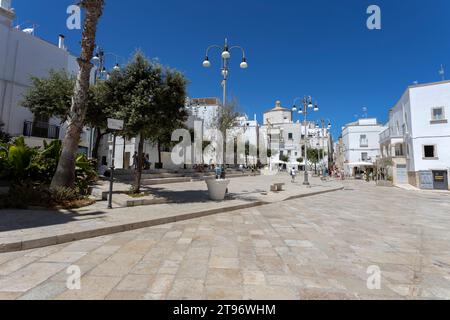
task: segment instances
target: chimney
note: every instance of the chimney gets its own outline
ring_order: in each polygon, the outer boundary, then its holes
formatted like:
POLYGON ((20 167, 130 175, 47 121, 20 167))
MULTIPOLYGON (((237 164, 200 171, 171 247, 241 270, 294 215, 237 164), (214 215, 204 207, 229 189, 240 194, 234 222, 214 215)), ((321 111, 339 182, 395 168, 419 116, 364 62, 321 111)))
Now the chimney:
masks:
POLYGON ((65 36, 61 34, 59 36, 59 40, 58 47, 63 50, 66 50, 65 43, 65 36))

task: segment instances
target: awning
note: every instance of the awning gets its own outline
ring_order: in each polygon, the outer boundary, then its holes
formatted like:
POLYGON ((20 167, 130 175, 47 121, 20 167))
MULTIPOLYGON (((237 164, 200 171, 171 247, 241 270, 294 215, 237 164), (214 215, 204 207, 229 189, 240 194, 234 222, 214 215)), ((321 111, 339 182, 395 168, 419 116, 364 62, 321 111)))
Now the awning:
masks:
POLYGON ((374 165, 373 163, 365 162, 357 162, 353 163, 348 163, 347 166, 352 167, 373 167, 374 165))

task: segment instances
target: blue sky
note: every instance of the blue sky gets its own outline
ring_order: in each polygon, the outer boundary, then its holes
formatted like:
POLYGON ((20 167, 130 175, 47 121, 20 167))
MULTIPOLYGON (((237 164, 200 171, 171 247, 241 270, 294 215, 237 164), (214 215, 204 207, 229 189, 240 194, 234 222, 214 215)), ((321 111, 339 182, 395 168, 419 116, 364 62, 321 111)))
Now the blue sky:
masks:
MULTIPOLYGON (((354 120, 356 115, 362 115, 362 108, 367 107, 369 116, 378 118, 383 122, 387 121, 388 109, 393 106, 407 87, 415 81, 422 83, 440 80, 438 71, 442 63, 450 79, 450 0, 318 0, 314 1, 292 0, 197 0, 193 1, 179 0, 128 1, 106 0, 106 8, 99 27, 98 45, 127 59, 138 47, 150 57, 158 57, 162 63, 184 72, 190 81, 189 92, 190 97, 221 96, 219 64, 219 52, 211 54, 212 69, 203 69, 201 65, 207 45, 222 44, 225 37, 229 38, 230 43, 243 46, 247 52, 249 67, 245 72, 239 68, 240 58, 238 52, 234 53, 229 84, 230 96, 236 97, 245 111, 252 117, 255 112, 261 120, 262 112, 274 106, 275 100, 281 100, 284 106, 291 107, 293 98, 311 94, 318 102, 322 110, 314 115, 315 119, 330 118, 334 124, 333 134, 338 136, 341 126, 354 120), (366 27, 366 8, 372 4, 380 5, 382 12, 382 30, 369 31, 366 27)), ((13 7, 17 10, 17 23, 33 22, 39 25, 36 35, 56 43, 58 33, 65 33, 70 51, 79 52, 80 32, 65 29, 66 9, 75 0, 13 0, 13 7)), ((116 62, 110 57, 110 64, 116 62)))

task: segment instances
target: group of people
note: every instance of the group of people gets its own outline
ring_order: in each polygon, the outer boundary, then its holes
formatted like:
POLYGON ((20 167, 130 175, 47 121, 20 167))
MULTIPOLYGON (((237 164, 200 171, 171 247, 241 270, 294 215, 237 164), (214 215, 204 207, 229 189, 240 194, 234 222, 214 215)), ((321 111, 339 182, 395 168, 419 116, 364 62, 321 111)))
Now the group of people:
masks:
MULTIPOLYGON (((150 170, 151 166, 150 158, 149 154, 145 154, 143 161, 143 169, 146 170, 150 170)), ((136 171, 138 168, 138 162, 139 164, 138 157, 138 152, 135 152, 133 156, 133 167, 136 171)))

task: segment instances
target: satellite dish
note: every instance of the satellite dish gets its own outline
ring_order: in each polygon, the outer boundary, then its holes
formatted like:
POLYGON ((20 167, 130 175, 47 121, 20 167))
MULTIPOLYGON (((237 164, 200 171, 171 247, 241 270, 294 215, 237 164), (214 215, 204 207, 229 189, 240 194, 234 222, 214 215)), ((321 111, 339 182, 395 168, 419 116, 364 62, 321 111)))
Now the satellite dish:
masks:
POLYGON ((25 33, 30 34, 34 34, 34 28, 28 28, 21 30, 25 33))

